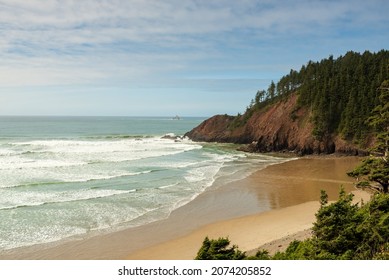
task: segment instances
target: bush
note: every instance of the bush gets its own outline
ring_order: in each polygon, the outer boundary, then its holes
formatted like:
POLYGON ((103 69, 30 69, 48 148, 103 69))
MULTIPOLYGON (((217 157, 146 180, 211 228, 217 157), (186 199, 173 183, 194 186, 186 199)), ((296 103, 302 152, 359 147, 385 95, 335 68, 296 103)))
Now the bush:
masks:
POLYGON ((313 226, 312 230, 313 236, 303 241, 295 241, 291 242, 285 252, 278 252, 273 256, 269 255, 268 251, 264 250, 259 250, 255 256, 247 257, 245 253, 238 250, 236 245, 230 246, 230 241, 226 238, 220 238, 216 240, 210 240, 206 237, 197 255, 196 259, 207 260, 234 260, 238 259, 275 260, 318 260, 322 259, 329 260, 363 260, 372 259, 389 260, 389 194, 380 193, 374 195, 371 201, 361 206, 352 202, 353 194, 347 194, 341 189, 338 201, 328 205, 327 196, 323 191, 321 197, 321 207, 316 214, 316 221, 313 226))
POLYGON ((199 251, 195 259, 198 260, 240 260, 246 258, 246 254, 238 250, 236 245, 230 246, 230 242, 228 238, 220 238, 216 240, 210 240, 207 236, 203 242, 202 246, 199 251))

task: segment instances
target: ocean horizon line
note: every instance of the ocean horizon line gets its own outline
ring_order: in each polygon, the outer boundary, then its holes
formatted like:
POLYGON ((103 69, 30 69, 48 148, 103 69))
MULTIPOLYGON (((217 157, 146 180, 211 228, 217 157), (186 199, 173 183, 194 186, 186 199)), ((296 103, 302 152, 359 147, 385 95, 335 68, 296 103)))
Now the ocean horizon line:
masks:
POLYGON ((0 117, 31 117, 35 117, 39 118, 39 117, 68 118, 95 118, 99 117, 110 118, 159 118, 174 118, 178 116, 181 118, 208 118, 212 116, 196 116, 188 115, 190 116, 173 114, 171 115, 12 115, 6 114, 4 115, 0 114, 0 117))

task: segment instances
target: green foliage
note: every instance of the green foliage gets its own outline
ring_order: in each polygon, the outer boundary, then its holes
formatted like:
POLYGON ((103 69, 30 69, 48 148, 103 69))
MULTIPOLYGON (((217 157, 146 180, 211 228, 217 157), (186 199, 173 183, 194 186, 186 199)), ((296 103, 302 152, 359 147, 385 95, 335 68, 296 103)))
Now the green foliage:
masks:
MULTIPOLYGON (((376 136, 377 142, 373 149, 376 154, 366 159, 348 175, 360 179, 359 186, 371 186, 371 182, 379 183, 379 193, 375 194, 370 202, 360 206, 352 203, 352 195, 345 193, 343 189, 340 191, 339 198, 335 203, 329 204, 326 192, 321 193, 320 201, 321 207, 316 214, 316 221, 312 228, 313 237, 303 241, 293 241, 284 252, 279 252, 272 256, 266 251, 261 251, 248 259, 327 259, 331 260, 342 259, 389 259, 389 84, 389 51, 382 51, 375 54, 368 52, 361 54, 351 52, 334 60, 332 56, 320 62, 310 62, 298 72, 293 70, 276 84, 272 83, 267 91, 258 91, 256 97, 247 109, 245 114, 237 116, 234 120, 233 126, 238 127, 245 123, 254 112, 289 94, 298 89, 299 95, 298 106, 308 106, 311 110, 315 136, 320 139, 336 132, 341 133, 345 138, 359 142, 371 133, 376 136)), ((224 237, 214 241, 206 238, 195 259, 242 259, 247 257, 235 245, 229 247, 230 241, 224 237)))
MULTIPOLYGON (((272 81, 267 90, 258 91, 255 98, 247 109, 245 114, 250 114, 284 98, 288 97, 293 92, 299 93, 298 107, 307 107, 311 113, 311 119, 314 125, 313 135, 318 139, 322 139, 334 133, 339 133, 346 139, 363 145, 370 134, 380 133, 380 131, 375 131, 366 123, 366 119, 371 118, 373 110, 380 101, 378 88, 386 89, 385 101, 380 111, 389 114, 389 83, 382 83, 389 78, 389 51, 383 50, 377 53, 372 53, 367 51, 362 54, 350 51, 336 59, 331 56, 318 62, 310 61, 301 67, 300 71, 291 70, 289 74, 282 77, 276 84, 272 81)), ((389 133, 385 139, 389 142, 389 133)), ((244 121, 238 124, 243 125, 244 121)))
POLYGON ((258 250, 256 254, 255 255, 255 256, 246 257, 248 258, 246 259, 253 260, 271 260, 272 258, 267 250, 258 250))
POLYGON ((376 154, 376 156, 371 156, 363 161, 361 164, 352 171, 346 174, 352 177, 360 178, 372 182, 378 183, 380 187, 372 186, 364 181, 360 184, 356 184, 359 186, 366 187, 367 185, 380 191, 388 194, 389 184, 389 81, 385 81, 381 84, 380 91, 380 95, 379 97, 380 103, 374 108, 372 116, 367 121, 368 125, 375 128, 377 132, 377 142, 372 149, 376 154))
POLYGON ((323 190, 321 190, 320 203, 322 208, 324 206, 328 203, 328 194, 323 190))
POLYGON ((234 118, 230 124, 229 123, 228 129, 233 130, 240 127, 244 125, 252 115, 254 112, 255 111, 251 109, 247 109, 246 113, 242 115, 240 114, 239 114, 235 117, 234 118))
POLYGON ((313 227, 313 241, 316 248, 320 249, 318 256, 319 259, 323 257, 331 259, 342 258, 349 259, 352 253, 360 239, 356 230, 355 225, 360 223, 362 217, 358 214, 359 206, 351 204, 353 195, 347 195, 342 188, 338 201, 329 205, 326 205, 320 208, 316 215, 316 221, 313 227))
POLYGON ((360 209, 360 214, 363 218, 362 222, 358 224, 356 230, 361 234, 361 240, 356 249, 356 253, 359 259, 389 259, 389 195, 385 194, 377 194, 370 203, 360 209))
POLYGON ((377 53, 371 53, 366 51, 362 54, 350 52, 334 60, 332 56, 319 62, 310 62, 299 71, 303 81, 299 91, 299 98, 298 103, 311 108, 313 122, 315 126, 314 133, 316 137, 324 137, 332 133, 340 133, 347 139, 362 143, 371 132, 371 129, 365 122, 378 102, 378 96, 377 89, 384 80, 389 78, 387 65, 389 64, 389 51, 381 51, 377 53))
POLYGON ((304 241, 298 241, 296 240, 291 242, 285 252, 278 252, 274 255, 272 259, 275 260, 305 260, 314 259, 315 251, 315 247, 313 241, 310 239, 308 239, 304 241))
POLYGON ((388 193, 389 181, 389 158, 385 157, 374 157, 372 156, 362 161, 362 163, 352 171, 347 173, 349 176, 353 177, 358 178, 358 180, 362 179, 366 179, 371 182, 375 182, 379 184, 379 186, 369 185, 366 181, 362 181, 362 183, 356 186, 366 187, 367 186, 381 192, 388 193))
POLYGON ((385 194, 376 194, 370 202, 360 207, 356 204, 352 204, 352 195, 347 195, 342 189, 338 200, 334 203, 321 207, 316 216, 316 221, 313 228, 313 237, 304 241, 295 241, 291 243, 285 252, 275 254, 273 259, 325 259, 330 260, 353 259, 361 260, 364 259, 389 259, 389 195, 385 194))
POLYGON ((195 259, 198 260, 238 260, 245 259, 246 255, 236 248, 238 247, 234 245, 229 247, 230 243, 229 238, 220 238, 216 240, 210 240, 207 236, 203 242, 202 246, 199 251, 195 259))
POLYGON ((373 113, 367 121, 368 124, 372 127, 374 127, 377 133, 377 142, 374 148, 374 151, 381 153, 387 158, 389 158, 389 80, 385 80, 381 85, 379 89, 380 91, 379 100, 379 104, 374 108, 373 113))
POLYGON ((316 214, 316 219, 312 231, 312 237, 302 241, 295 241, 291 242, 285 252, 278 252, 272 256, 265 250, 259 250, 255 256, 248 257, 243 253, 238 250, 236 246, 228 247, 230 243, 228 239, 222 238, 215 240, 205 239, 196 259, 228 259, 285 260, 354 260, 374 259, 389 260, 389 194, 378 193, 374 195, 371 201, 361 206, 352 202, 353 194, 346 194, 342 188, 338 199, 335 203, 328 204, 326 195, 322 192, 321 201, 322 206, 316 214))

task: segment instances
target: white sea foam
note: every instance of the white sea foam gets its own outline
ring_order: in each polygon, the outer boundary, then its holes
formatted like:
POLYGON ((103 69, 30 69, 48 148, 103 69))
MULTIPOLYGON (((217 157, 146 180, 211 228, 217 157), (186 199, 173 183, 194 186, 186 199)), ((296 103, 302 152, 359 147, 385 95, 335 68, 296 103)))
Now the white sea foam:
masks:
MULTIPOLYGON (((192 144, 176 143, 170 139, 149 138, 145 138, 141 140, 131 139, 126 139, 118 141, 62 141, 44 142, 44 146, 47 151, 61 156, 62 159, 71 161, 75 158, 80 159, 84 162, 118 162, 136 160, 153 157, 158 157, 180 153, 191 150, 201 148, 201 146, 192 144)), ((42 143, 38 143, 38 145, 42 145, 42 143)))
POLYGON ((41 192, 32 191, 16 192, 2 189, 4 190, 0 190, 0 210, 7 209, 11 209, 19 207, 36 206, 47 204, 56 203, 60 203, 93 199, 108 197, 123 194, 128 194, 137 190, 131 190, 127 191, 119 190, 93 189, 88 189, 73 191, 45 192, 39 191, 41 192))
POLYGON ((158 187, 160 189, 166 189, 175 187, 179 185, 178 183, 173 183, 175 184, 171 184, 158 187))
MULTIPOLYGON (((151 138, 110 140, 99 140, 95 141, 79 140, 44 140, 12 143, 12 147, 16 147, 14 152, 9 149, 3 149, 3 155, 9 155, 0 157, 0 188, 11 187, 28 184, 30 182, 86 182, 92 180, 102 180, 125 176, 144 174, 144 171, 140 173, 123 170, 118 170, 117 163, 122 163, 141 160, 149 158, 160 158, 198 149, 202 146, 191 143, 176 143, 170 139, 151 138), (89 166, 92 164, 96 165, 111 164, 110 166, 89 166)), ((178 164, 178 168, 183 165, 178 164)))
POLYGON ((106 170, 87 166, 82 167, 64 168, 24 168, 3 170, 0 174, 0 189, 3 188, 26 187, 32 185, 43 184, 78 183, 101 180, 106 180, 123 177, 132 176, 136 176, 152 172, 152 170, 147 170, 136 172, 112 169, 113 167, 105 169, 106 170))
POLYGON ((277 162, 274 158, 258 157, 249 158, 245 154, 232 151, 223 151, 214 147, 205 148, 186 139, 177 142, 172 139, 162 139, 158 137, 139 138, 127 137, 94 137, 96 138, 17 141, 0 145, 0 248, 10 248, 58 240, 79 234, 86 234, 92 230, 98 230, 123 226, 134 226, 165 218, 175 209, 189 202, 214 183, 221 176, 229 177, 235 172, 241 172, 247 167, 277 162))

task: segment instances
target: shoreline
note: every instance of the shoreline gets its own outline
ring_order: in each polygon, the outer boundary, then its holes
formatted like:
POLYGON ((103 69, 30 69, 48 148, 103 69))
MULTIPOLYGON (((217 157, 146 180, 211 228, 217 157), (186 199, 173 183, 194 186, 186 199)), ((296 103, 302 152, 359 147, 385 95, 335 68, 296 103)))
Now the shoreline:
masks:
MULTIPOLYGON (((129 259, 163 259, 169 256, 173 259, 194 259, 193 250, 200 248, 202 240, 207 236, 206 230, 210 230, 214 226, 246 219, 260 220, 264 227, 270 234, 264 243, 285 237, 278 234, 275 229, 270 230, 270 225, 280 228, 281 218, 285 221, 294 216, 305 214, 304 218, 298 219, 288 227, 292 228, 297 224, 295 229, 289 231, 289 235, 301 230, 303 222, 303 231, 307 226, 307 220, 312 219, 317 208, 321 188, 325 189, 329 195, 329 200, 336 200, 340 185, 344 185, 346 191, 353 191, 353 180, 344 173, 351 169, 359 162, 360 158, 352 157, 318 158, 303 158, 269 166, 256 172, 242 180, 229 183, 218 188, 210 188, 189 203, 173 211, 167 219, 134 228, 126 229, 116 232, 99 235, 80 240, 71 241, 61 244, 38 245, 11 250, 1 254, 0 259, 129 259), (184 239, 196 233, 202 236, 200 243, 191 239, 184 239), (165 248, 166 244, 170 244, 171 248, 170 253, 165 249, 158 254, 158 248, 165 248), (186 241, 184 247, 193 249, 184 254, 182 241, 186 241), (273 218, 263 220, 263 216, 273 218)), ((242 243, 246 238, 243 232, 256 232, 254 228, 248 223, 245 230, 241 229, 241 239, 231 240, 233 244, 237 244, 241 250, 250 250, 262 245, 257 243, 249 246, 242 243)), ((220 232, 221 236, 228 236, 220 232)))
POLYGON ((175 239, 137 251, 127 256, 127 259, 137 260, 138 259, 144 260, 157 259, 171 260, 178 259, 194 259, 201 246, 203 240, 207 236, 211 239, 216 239, 220 237, 228 237, 232 244, 237 245, 240 251, 248 251, 266 243, 283 238, 285 234, 289 235, 294 234, 302 230, 310 228, 314 218, 314 214, 319 207, 319 202, 308 202, 299 205, 268 211, 261 213, 218 222, 202 227, 183 237, 175 239), (277 223, 271 222, 277 219, 277 223))
MULTIPOLYGON (((185 236, 137 251, 128 255, 126 259, 135 260, 146 260, 161 259, 165 260, 190 259, 194 259, 201 246, 202 242, 206 236, 212 239, 216 239, 220 237, 228 237, 232 245, 237 245, 240 251, 244 251, 249 255, 254 255, 258 249, 266 249, 272 254, 285 248, 294 240, 303 240, 311 235, 310 230, 315 219, 315 214, 320 207, 319 201, 312 201, 296 205, 232 219, 221 221, 204 226, 196 230, 185 236)), ((368 197, 367 193, 360 190, 352 191, 354 194, 354 203, 358 203, 362 200, 367 201, 368 197)))

